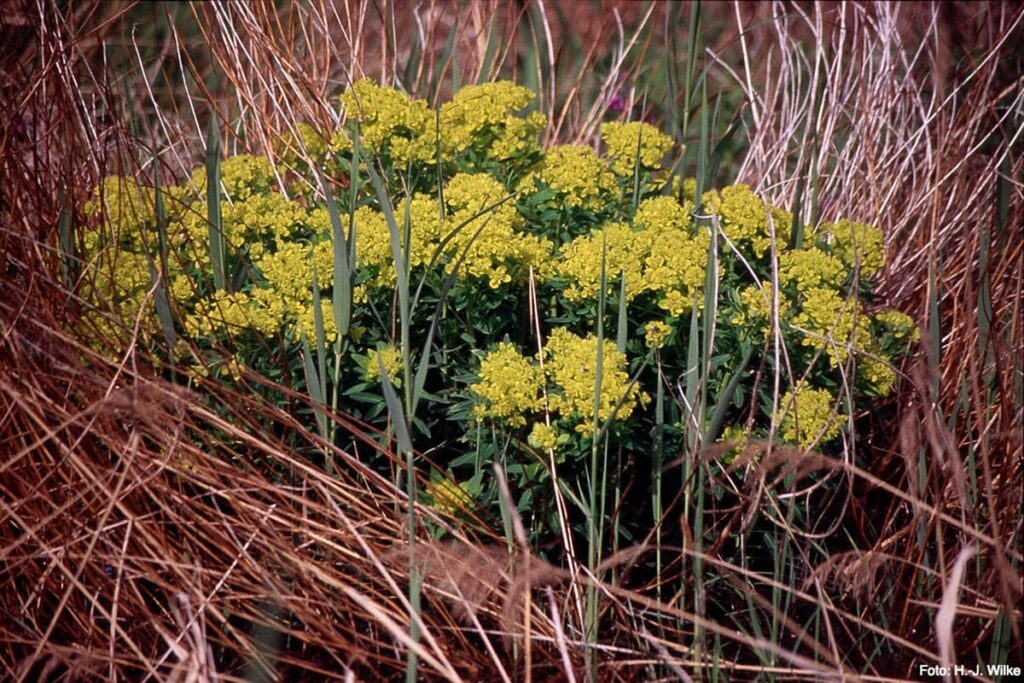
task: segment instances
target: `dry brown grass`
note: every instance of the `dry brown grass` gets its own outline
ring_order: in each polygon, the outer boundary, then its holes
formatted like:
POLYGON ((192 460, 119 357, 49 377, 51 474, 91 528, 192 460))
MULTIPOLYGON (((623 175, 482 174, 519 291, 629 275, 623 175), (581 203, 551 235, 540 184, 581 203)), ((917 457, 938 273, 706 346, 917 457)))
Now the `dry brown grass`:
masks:
MULTIPOLYGON (((261 151, 298 120, 336 124, 329 101, 342 83, 365 74, 401 81, 413 34, 427 47, 423 70, 405 84, 415 91, 443 62, 448 32, 458 23, 458 65, 463 83, 479 76, 492 18, 503 47, 488 74, 504 65, 519 76, 529 20, 556 45, 569 25, 595 47, 584 79, 564 78, 573 55, 550 50, 536 75, 552 139, 584 139, 593 134, 614 94, 642 97, 643 55, 658 48, 668 8, 628 3, 574 6, 570 24, 557 22, 555 5, 422 3, 417 16, 389 3, 205 4, 191 8, 203 32, 168 32, 157 45, 132 45, 128 4, 85 3, 64 7, 23 2, 6 16, 0 103, 0 525, 0 666, 16 680, 395 679, 403 672, 409 615, 402 548, 405 495, 350 452, 334 449, 339 473, 328 476, 307 457, 324 446, 290 414, 212 383, 193 395, 163 379, 159 363, 132 346, 113 364, 66 331, 84 305, 60 277, 55 224, 63 207, 81 207, 93 183, 110 172, 150 174, 148 144, 158 147, 167 173, 180 175, 199 158, 206 112, 245 122, 248 146, 261 151), (212 92, 201 82, 213 64, 222 77, 212 92), (129 59, 129 65, 104 63, 104 54, 129 59)), ((921 356, 906 366, 900 397, 860 421, 865 437, 843 463, 776 450, 748 479, 724 480, 740 501, 734 509, 712 511, 706 526, 718 543, 696 551, 684 528, 679 557, 699 558, 724 581, 761 602, 776 587, 794 601, 791 613, 778 613, 784 635, 775 643, 738 632, 729 620, 685 609, 629 583, 630 571, 651 549, 642 545, 608 560, 621 582, 601 586, 608 607, 600 650, 608 680, 645 680, 655 662, 680 679, 710 672, 710 653, 689 648, 695 628, 719 636, 728 659, 718 664, 740 681, 768 671, 782 678, 916 677, 915 663, 940 662, 940 643, 960 653, 987 652, 999 611, 1015 626, 1010 655, 1020 661, 1024 334, 1022 82, 1018 58, 1024 12, 1016 4, 963 4, 951 19, 940 5, 774 5, 705 7, 723 29, 707 44, 713 82, 743 89, 752 111, 739 178, 786 204, 813 194, 798 178, 816 172, 820 218, 848 215, 879 224, 888 238, 885 297, 920 321, 926 334, 921 356), (808 530, 788 527, 778 509, 784 473, 796 474, 795 489, 809 498, 817 489, 803 477, 813 470, 843 481, 842 522, 855 547, 835 552, 826 564, 801 566, 802 585, 778 584, 772 575, 723 561, 717 551, 763 510, 799 543, 816 542, 835 519, 808 530), (938 633, 932 620, 942 601, 958 610, 938 633), (979 553, 960 582, 954 568, 967 547, 979 553), (821 633, 808 632, 803 620, 816 609, 823 615, 821 633), (761 664, 757 652, 775 653, 775 665, 761 664), (928 330, 936 303, 938 338, 928 330), (871 659, 880 640, 890 649, 871 659)), ((441 546, 424 540, 419 558, 427 577, 420 658, 424 677, 453 680, 581 679, 586 649, 570 627, 579 620, 571 577, 518 548, 514 554, 484 523, 462 524, 422 508, 420 517, 447 527, 458 540, 441 546)), ((368 427, 334 417, 372 449, 368 427)))

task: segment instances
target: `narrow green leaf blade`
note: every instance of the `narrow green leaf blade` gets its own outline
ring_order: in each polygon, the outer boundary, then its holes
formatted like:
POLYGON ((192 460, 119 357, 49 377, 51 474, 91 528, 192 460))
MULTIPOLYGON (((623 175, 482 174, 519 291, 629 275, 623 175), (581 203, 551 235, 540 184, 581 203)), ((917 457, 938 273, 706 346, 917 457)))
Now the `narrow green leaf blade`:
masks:
MULTIPOLYGON (((413 448, 411 438, 402 405, 396 393, 379 352, 377 352, 376 357, 384 398, 393 422, 398 443, 403 452, 407 454, 413 454, 413 448)), ((408 476, 412 477, 413 473, 409 471, 408 476)))
POLYGON ((216 121, 216 116, 212 116, 210 125, 206 155, 207 213, 210 258, 213 271, 214 286, 217 291, 226 291, 225 253, 220 194, 221 177, 220 170, 220 144, 216 121))
MULTIPOLYGON (((351 324, 353 300, 352 302, 353 267, 349 257, 349 245, 343 230, 340 213, 329 184, 321 172, 317 169, 317 175, 324 193, 332 230, 332 250, 334 277, 334 292, 332 300, 332 310, 337 331, 340 339, 348 335, 351 324)), ((354 239, 354 218, 350 216, 350 239, 354 239)))

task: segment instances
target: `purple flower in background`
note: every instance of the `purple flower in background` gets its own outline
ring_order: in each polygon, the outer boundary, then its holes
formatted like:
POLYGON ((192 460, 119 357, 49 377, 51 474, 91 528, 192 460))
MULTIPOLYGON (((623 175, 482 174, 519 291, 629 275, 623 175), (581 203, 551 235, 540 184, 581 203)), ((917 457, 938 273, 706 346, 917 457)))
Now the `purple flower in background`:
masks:
MULTIPOLYGON (((655 124, 655 119, 653 113, 650 109, 644 110, 642 101, 635 103, 630 112, 629 121, 641 121, 651 124, 655 124)), ((625 111, 627 102, 627 98, 620 89, 610 100, 607 109, 607 113, 614 115, 619 115, 625 111)))

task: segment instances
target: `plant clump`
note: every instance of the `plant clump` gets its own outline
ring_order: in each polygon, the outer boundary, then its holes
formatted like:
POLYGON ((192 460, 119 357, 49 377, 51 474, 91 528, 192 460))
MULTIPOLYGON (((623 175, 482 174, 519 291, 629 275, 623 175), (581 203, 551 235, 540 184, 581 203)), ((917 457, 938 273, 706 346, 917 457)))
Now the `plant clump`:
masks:
MULTIPOLYGON (((888 395, 899 377, 895 365, 917 340, 916 326, 906 315, 879 307, 872 296, 873 279, 885 265, 880 231, 849 219, 801 228, 790 213, 741 184, 704 192, 698 201, 696 182, 668 173, 681 149, 648 123, 608 121, 601 128, 603 151, 584 145, 541 146, 544 117, 531 109, 533 93, 507 82, 467 86, 436 111, 400 91, 363 79, 341 94, 345 125, 332 131, 301 124, 278 141, 280 160, 248 155, 231 156, 219 166, 219 224, 211 225, 207 169, 195 169, 187 183, 158 190, 124 178, 108 178, 85 209, 92 221, 82 240, 90 270, 93 334, 136 318, 145 341, 159 345, 169 321, 154 310, 165 296, 175 337, 174 358, 191 382, 209 376, 212 367, 227 381, 238 381, 244 368, 306 384, 312 397, 333 394, 346 411, 373 423, 389 412, 380 390, 381 364, 392 383, 402 386, 401 371, 429 364, 413 388, 426 407, 413 416, 417 437, 457 445, 434 459, 457 480, 485 480, 480 463, 495 458, 516 464, 508 470, 521 495, 540 495, 550 473, 531 453, 556 450, 569 478, 587 476, 583 458, 600 432, 619 447, 649 452, 655 432, 696 442, 727 434, 745 441, 771 438, 803 448, 834 449, 858 398, 888 395), (333 372, 317 372, 311 358, 331 344, 337 355, 333 372), (327 198, 315 179, 325 168, 345 180, 327 198), (213 263, 222 258, 226 285, 216 286, 213 263), (223 255, 210 246, 213 229, 223 236, 223 255), (402 287, 408 288, 410 308, 401 309, 402 287), (765 377, 780 377, 776 396, 765 377), (697 389, 708 407, 696 412, 697 389), (408 325, 408 337, 398 334, 398 321, 408 325)), ((497 489, 482 486, 480 496, 494 503, 497 489)))

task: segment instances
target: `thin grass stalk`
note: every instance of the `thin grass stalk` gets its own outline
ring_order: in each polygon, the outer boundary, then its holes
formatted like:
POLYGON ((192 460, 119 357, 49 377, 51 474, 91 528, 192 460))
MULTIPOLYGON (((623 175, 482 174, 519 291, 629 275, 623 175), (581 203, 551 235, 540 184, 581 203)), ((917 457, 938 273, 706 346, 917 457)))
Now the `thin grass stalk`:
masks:
MULTIPOLYGON (((603 508, 598 508, 599 500, 603 501, 603 492, 598 493, 603 473, 599 473, 599 445, 601 390, 603 385, 604 315, 607 283, 606 236, 602 231, 602 242, 599 295, 596 316, 596 342, 594 399, 591 432, 590 493, 588 509, 588 572, 592 580, 588 583, 585 637, 587 644, 597 644, 599 625, 599 605, 597 589, 594 581, 598 580, 597 568, 600 561, 601 534, 603 527, 603 508)), ((588 680, 597 681, 597 650, 592 650, 588 653, 587 662, 588 680)))
POLYGON ((654 447, 652 451, 652 518, 654 525, 655 554, 656 594, 659 600, 662 600, 663 584, 663 574, 662 543, 664 514, 663 503, 663 469, 665 441, 665 392, 664 388, 665 380, 662 369, 660 354, 655 350, 657 381, 655 404, 655 424, 654 447))

